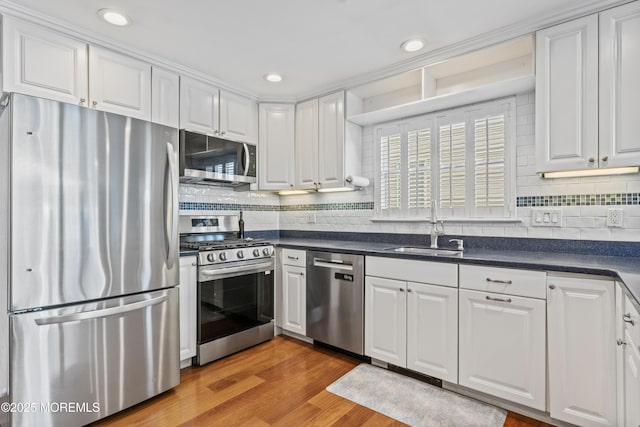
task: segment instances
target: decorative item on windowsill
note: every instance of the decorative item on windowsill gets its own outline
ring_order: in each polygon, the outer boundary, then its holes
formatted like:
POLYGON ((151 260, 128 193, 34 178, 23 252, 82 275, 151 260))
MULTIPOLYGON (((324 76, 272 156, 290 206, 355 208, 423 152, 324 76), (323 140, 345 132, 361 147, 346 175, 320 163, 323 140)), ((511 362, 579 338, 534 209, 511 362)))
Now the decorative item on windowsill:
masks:
POLYGON ((345 180, 347 185, 345 187, 331 188, 323 188, 316 190, 319 192, 324 192, 322 193, 331 192, 335 192, 358 191, 369 186, 370 182, 368 178, 359 176, 347 176, 345 180))

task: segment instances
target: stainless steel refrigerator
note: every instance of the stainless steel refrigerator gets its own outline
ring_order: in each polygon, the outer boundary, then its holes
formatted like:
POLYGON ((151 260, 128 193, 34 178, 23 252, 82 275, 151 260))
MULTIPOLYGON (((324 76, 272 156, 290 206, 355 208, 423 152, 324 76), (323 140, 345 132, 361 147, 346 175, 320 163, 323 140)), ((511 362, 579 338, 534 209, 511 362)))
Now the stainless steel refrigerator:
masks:
POLYGON ((179 382, 179 325, 177 284, 179 280, 177 130, 132 118, 13 93, 3 99, 0 116, 0 403, 5 403, 0 414, 0 426, 66 426, 83 425, 119 411, 176 386, 179 382))

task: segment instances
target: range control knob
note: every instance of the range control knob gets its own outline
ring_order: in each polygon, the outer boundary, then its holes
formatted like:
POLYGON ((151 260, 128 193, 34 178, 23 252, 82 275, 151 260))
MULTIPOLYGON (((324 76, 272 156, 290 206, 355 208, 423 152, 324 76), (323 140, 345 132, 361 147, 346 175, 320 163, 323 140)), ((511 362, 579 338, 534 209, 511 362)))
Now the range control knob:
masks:
POLYGON ((259 257, 260 255, 260 250, 258 249, 254 249, 253 252, 253 256, 255 257, 259 257))
POLYGON ((210 262, 214 262, 216 259, 216 257, 214 253, 211 253, 207 254, 207 260, 210 262))
POLYGON ((221 252, 219 255, 219 257, 221 261, 225 261, 227 260, 227 256, 226 252, 221 252))
POLYGON ((238 258, 243 259, 244 257, 244 252, 241 250, 237 251, 237 254, 236 254, 238 258))
POLYGON ((265 248, 264 248, 262 252, 264 256, 269 256, 271 252, 269 247, 265 248))

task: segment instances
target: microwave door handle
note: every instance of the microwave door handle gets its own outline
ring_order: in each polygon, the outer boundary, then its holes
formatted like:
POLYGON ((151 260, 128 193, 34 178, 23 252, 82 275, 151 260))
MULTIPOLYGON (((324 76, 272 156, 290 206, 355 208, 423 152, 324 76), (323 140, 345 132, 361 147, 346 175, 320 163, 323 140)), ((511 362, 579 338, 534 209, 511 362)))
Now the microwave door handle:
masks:
POLYGON ((251 160, 248 145, 245 143, 243 143, 244 157, 244 164, 245 164, 243 176, 247 176, 250 169, 251 160))

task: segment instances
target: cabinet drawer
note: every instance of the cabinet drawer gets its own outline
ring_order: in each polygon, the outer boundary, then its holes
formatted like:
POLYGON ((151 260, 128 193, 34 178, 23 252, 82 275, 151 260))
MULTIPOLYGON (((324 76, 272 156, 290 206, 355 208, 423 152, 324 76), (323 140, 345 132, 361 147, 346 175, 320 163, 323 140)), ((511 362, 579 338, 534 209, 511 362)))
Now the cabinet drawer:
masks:
POLYGON ((451 263, 441 263, 426 261, 391 258, 375 257, 366 257, 366 275, 399 280, 453 287, 458 287, 458 265, 451 263))
POLYGON ((546 279, 546 273, 541 271, 524 270, 481 266, 460 265, 460 287, 488 292, 501 293, 542 299, 546 299, 546 291, 545 287, 546 279))
POLYGON ((282 248, 282 265, 288 265, 295 266, 306 267, 306 250, 301 250, 282 248))
POLYGON ((623 315, 624 325, 625 329, 635 345, 640 345, 640 315, 636 308, 627 295, 625 295, 624 311, 623 315))

